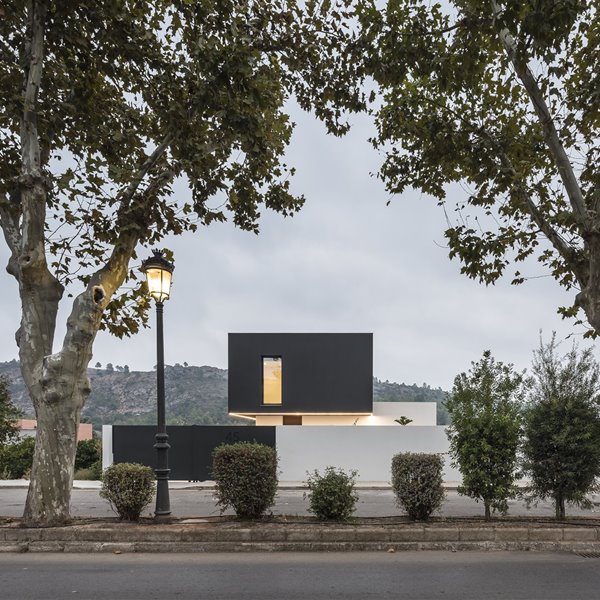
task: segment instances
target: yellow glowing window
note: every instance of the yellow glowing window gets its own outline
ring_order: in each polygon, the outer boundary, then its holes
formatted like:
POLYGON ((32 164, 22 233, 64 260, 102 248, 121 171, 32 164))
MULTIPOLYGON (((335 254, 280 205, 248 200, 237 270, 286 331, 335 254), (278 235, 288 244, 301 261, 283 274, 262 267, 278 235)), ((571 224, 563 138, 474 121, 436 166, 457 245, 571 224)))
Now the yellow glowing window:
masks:
POLYGON ((263 404, 270 405, 282 405, 282 361, 281 357, 263 357, 263 404))

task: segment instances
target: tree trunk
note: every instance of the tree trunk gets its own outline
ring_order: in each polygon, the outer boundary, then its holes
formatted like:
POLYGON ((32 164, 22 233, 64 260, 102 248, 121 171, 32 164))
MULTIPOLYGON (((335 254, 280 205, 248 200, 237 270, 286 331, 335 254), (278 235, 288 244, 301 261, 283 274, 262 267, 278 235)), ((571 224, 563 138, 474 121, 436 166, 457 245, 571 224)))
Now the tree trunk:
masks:
POLYGON ((565 504, 565 500, 563 495, 559 493, 554 497, 555 503, 555 515, 557 520, 564 519, 566 515, 565 504))
POLYGON ((600 233, 593 233, 584 236, 584 242, 585 254, 588 260, 587 277, 582 281, 580 280, 581 291, 576 295, 576 304, 582 308, 591 327, 598 333, 600 333, 600 233))
POLYGON ((80 413, 80 402, 73 399, 65 399, 59 402, 49 402, 38 398, 35 402, 38 425, 37 429, 35 450, 30 483, 23 518, 26 526, 65 524, 70 518, 70 501, 80 413))
POLYGON ((491 511, 490 502, 488 501, 484 501, 485 513, 485 520, 487 521, 491 521, 491 511))

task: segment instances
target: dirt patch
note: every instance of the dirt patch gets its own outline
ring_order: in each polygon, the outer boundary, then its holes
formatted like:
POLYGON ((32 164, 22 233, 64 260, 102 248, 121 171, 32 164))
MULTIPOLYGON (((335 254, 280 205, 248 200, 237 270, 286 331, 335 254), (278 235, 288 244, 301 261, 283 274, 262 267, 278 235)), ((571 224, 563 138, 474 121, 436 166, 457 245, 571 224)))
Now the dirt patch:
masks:
MULTIPOLYGON (((568 517, 562 520, 540 517, 499 517, 487 522, 481 517, 434 517, 427 521, 414 522, 403 516, 352 518, 345 522, 333 521, 321 521, 311 516, 277 515, 255 520, 244 520, 231 516, 216 516, 202 517, 201 522, 190 524, 188 518, 174 518, 158 522, 151 518, 143 518, 138 522, 123 521, 116 517, 90 518, 73 518, 70 522, 58 527, 68 527, 79 526, 95 528, 106 527, 110 528, 167 527, 172 526, 181 527, 192 526, 217 527, 230 529, 264 527, 268 528, 284 526, 291 529, 299 529, 308 527, 341 528, 364 527, 439 528, 458 527, 462 529, 475 528, 507 528, 524 527, 529 528, 600 527, 600 517, 568 517)), ((21 518, 0 518, 0 527, 13 528, 23 527, 21 518)))

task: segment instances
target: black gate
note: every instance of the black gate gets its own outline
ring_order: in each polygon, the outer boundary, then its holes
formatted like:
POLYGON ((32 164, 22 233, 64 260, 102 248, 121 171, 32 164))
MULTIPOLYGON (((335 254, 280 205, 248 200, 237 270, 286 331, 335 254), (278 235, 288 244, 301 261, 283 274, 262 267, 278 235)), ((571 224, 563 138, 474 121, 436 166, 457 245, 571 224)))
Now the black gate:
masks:
MULTIPOLYGON (((211 479, 212 459, 212 452, 218 445, 239 442, 257 442, 275 448, 275 426, 225 426, 193 425, 191 426, 167 426, 170 447, 169 454, 170 480, 204 481, 211 479)), ((156 468, 156 451, 153 447, 156 426, 114 425, 112 430, 113 442, 113 463, 134 462, 156 468)))

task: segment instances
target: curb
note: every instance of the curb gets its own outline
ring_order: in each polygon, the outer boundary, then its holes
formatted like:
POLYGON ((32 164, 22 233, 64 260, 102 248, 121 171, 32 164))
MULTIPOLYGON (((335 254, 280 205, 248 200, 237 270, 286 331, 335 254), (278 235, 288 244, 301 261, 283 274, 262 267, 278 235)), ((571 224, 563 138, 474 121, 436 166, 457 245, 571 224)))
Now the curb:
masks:
POLYGON ((600 552, 600 528, 593 526, 567 527, 463 527, 419 525, 393 526, 335 526, 306 524, 285 526, 268 524, 248 526, 240 526, 205 524, 140 525, 122 524, 93 524, 37 529, 27 529, 14 526, 0 527, 0 552, 131 553, 284 552, 303 552, 384 551, 393 552, 427 550, 464 551, 491 551, 508 550, 590 552, 600 552))

